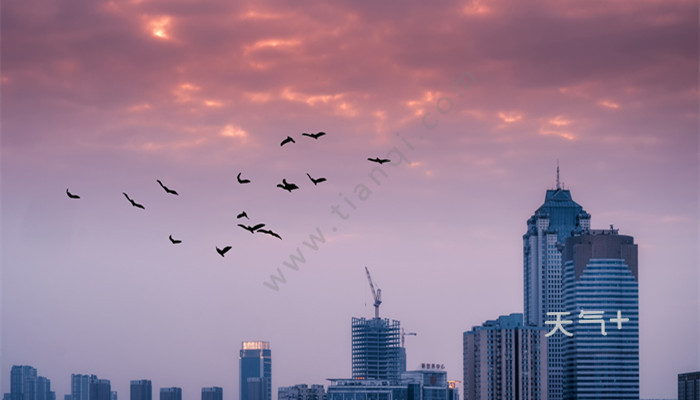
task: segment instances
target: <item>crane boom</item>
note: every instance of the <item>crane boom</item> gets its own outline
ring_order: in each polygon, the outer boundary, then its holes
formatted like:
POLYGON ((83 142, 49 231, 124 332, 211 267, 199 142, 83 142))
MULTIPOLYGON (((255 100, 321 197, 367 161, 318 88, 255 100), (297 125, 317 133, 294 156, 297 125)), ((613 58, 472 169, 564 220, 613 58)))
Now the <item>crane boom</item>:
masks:
POLYGON ((377 288, 376 291, 372 281, 370 273, 367 267, 365 265, 365 268, 369 283, 374 299, 375 314, 375 318, 379 318, 379 307, 382 301, 381 300, 381 289, 377 288))

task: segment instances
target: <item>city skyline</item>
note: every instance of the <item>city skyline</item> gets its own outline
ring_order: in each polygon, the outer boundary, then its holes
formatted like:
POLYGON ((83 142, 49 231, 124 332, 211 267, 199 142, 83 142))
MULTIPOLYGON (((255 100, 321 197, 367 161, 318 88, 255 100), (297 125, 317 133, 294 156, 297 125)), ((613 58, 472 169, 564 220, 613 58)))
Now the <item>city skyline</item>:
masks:
POLYGON ((408 371, 425 362, 445 363, 448 380, 462 380, 462 333, 497 316, 523 312, 523 238, 529 218, 556 184, 557 159, 561 183, 591 216, 591 229, 614 227, 634 238, 639 247, 639 305, 640 393, 643 398, 673 398, 678 372, 700 370, 700 302, 698 298, 698 4, 684 0, 590 3, 544 0, 529 3, 503 0, 402 4, 338 2, 313 6, 275 2, 159 0, 44 2, 29 0, 2 4, 1 129, 2 306, 0 387, 7 393, 11 365, 32 365, 50 380, 57 397, 70 392, 70 374, 92 374, 109 380, 121 400, 128 398, 130 380, 151 379, 154 388, 181 387, 184 400, 198 398, 202 387, 221 386, 226 400, 239 394, 238 359, 241 341, 268 341, 274 350, 272 397, 280 386, 327 383, 326 378, 351 377, 351 318, 372 318, 374 298, 367 283, 366 266, 382 295, 381 316, 418 335, 406 337, 408 371), (236 226, 262 224, 283 239, 236 226), (300 187, 290 192, 276 187, 284 179, 300 187), (133 207, 123 193, 145 208, 133 207), (231 246, 223 257, 215 250, 231 246), (372 159, 392 159, 381 166, 372 159))

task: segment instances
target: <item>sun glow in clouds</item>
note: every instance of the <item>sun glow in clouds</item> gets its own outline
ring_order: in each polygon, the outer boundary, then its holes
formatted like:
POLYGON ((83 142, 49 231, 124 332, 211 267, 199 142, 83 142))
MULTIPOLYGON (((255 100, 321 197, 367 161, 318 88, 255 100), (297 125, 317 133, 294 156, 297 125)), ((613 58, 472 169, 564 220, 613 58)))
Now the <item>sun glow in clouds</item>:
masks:
POLYGON ((499 112, 498 117, 507 123, 511 123, 519 121, 522 119, 522 114, 511 112, 509 113, 499 112))
POLYGON ((601 100, 597 103, 600 105, 607 108, 614 109, 619 109, 620 107, 620 105, 619 104, 609 100, 601 100))
POLYGON ((160 39, 170 39, 170 35, 168 31, 171 21, 171 17, 167 16, 163 16, 155 18, 149 20, 149 28, 152 35, 160 39))
POLYGON ((238 138, 245 142, 248 137, 248 133, 244 130, 238 127, 231 124, 228 124, 222 129, 221 134, 222 136, 229 137, 238 138))

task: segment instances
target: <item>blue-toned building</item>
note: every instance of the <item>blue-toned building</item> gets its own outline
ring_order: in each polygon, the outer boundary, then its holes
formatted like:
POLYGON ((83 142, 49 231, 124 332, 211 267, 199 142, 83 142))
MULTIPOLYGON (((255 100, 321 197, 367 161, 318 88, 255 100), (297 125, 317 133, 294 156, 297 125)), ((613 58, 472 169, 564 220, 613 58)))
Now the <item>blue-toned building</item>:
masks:
POLYGON ((130 380, 130 400, 152 400, 152 382, 149 380, 130 380))
POLYGON ((678 400, 700 400, 700 370, 695 372, 690 372, 682 373, 678 374, 678 400))
POLYGON ((584 399, 607 400, 639 399, 639 343, 638 270, 637 247, 632 236, 619 235, 617 230, 593 230, 567 239, 564 254, 564 271, 563 288, 565 311, 571 313, 561 318, 572 322, 565 326, 571 337, 559 332, 549 337, 563 337, 564 372, 563 379, 564 399, 584 399))
POLYGON ((400 378, 396 380, 376 379, 328 379, 331 383, 328 388, 327 393, 328 400, 457 400, 458 396, 455 392, 454 380, 451 384, 447 381, 446 370, 436 368, 422 368, 418 370, 401 373, 400 378))
POLYGON ((161 388, 160 391, 160 400, 182 400, 182 389, 179 387, 169 387, 167 388, 161 388))
MULTIPOLYGON (((524 281, 524 325, 544 327, 548 312, 559 312, 563 311, 562 298, 562 252, 566 239, 576 233, 584 232, 590 228, 590 216, 579 204, 574 201, 569 190, 563 188, 559 185, 557 168, 557 188, 547 190, 544 202, 527 221, 527 232, 523 235, 524 281)), ((548 369, 548 400, 562 400, 563 361, 561 337, 557 336, 547 339, 548 369)))
POLYGON ((201 400, 223 400, 223 389, 220 387, 218 387, 214 386, 216 387, 203 387, 201 393, 201 400))
POLYGON ((271 364, 271 351, 269 342, 263 341, 244 341, 240 350, 239 369, 240 373, 239 392, 240 395, 239 400, 271 400, 272 395, 271 364))
POLYGON ((15 365, 11 367, 10 378, 10 393, 5 394, 3 398, 7 400, 55 400, 55 393, 51 389, 51 383, 49 379, 38 375, 36 369, 30 366, 21 366, 15 365))

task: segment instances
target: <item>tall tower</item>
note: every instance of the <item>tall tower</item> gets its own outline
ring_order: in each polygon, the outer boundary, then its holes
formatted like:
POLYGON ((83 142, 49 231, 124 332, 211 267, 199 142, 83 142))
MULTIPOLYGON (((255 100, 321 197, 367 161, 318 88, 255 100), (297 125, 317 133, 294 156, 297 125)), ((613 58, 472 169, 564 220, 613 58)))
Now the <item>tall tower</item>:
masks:
MULTIPOLYGON (((524 279, 524 325, 544 327, 548 312, 563 312, 562 297, 562 252, 567 237, 588 230, 590 226, 590 215, 578 204, 573 200, 570 191, 561 187, 559 181, 559 172, 557 167, 557 184, 555 189, 547 189, 544 202, 527 221, 527 232, 523 235, 524 279)), ((563 371, 562 348, 562 337, 553 335, 547 339, 548 369, 548 400, 562 400, 562 375, 563 371)))
MULTIPOLYGON (((638 276, 637 246, 631 236, 619 235, 617 230, 594 230, 567 239, 564 255, 564 273, 563 288, 565 311, 572 313, 566 319, 575 322, 567 326, 567 331, 573 335, 564 339, 563 353, 564 363, 563 389, 564 399, 584 399, 610 400, 639 399, 639 373, 638 276)), ((557 336, 564 336, 557 331, 557 336)))
POLYGON ((130 400, 152 400, 152 384, 150 380, 130 380, 130 400))
POLYGON ((263 341, 244 341, 240 351, 239 368, 240 374, 239 391, 240 395, 239 400, 271 400, 271 352, 269 342, 263 341))

